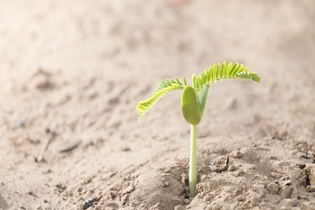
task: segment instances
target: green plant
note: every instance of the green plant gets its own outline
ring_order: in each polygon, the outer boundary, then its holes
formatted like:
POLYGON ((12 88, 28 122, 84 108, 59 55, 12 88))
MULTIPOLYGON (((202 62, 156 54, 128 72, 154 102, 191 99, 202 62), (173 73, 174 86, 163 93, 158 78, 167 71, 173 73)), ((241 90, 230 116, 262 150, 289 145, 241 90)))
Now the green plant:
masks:
POLYGON ((210 86, 220 81, 231 79, 250 79, 256 82, 260 82, 260 77, 256 74, 248 71, 244 66, 237 63, 233 65, 231 61, 227 64, 225 61, 222 65, 219 63, 211 66, 197 77, 194 73, 192 76, 192 86, 187 85, 185 76, 182 83, 178 78, 174 79, 166 79, 158 84, 152 96, 145 100, 139 102, 136 108, 139 115, 138 122, 142 118, 155 103, 165 94, 173 90, 183 90, 181 100, 182 115, 187 122, 191 124, 190 149, 189 178, 189 190, 191 196, 195 196, 197 177, 197 160, 196 156, 197 150, 197 127, 203 115, 210 86))

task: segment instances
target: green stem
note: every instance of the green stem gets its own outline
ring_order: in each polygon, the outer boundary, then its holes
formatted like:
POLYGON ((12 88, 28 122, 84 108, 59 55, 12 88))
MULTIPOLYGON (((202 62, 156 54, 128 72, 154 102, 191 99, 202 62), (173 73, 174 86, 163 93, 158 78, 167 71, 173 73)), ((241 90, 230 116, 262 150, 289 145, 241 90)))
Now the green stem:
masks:
POLYGON ((197 125, 195 125, 191 124, 191 130, 190 155, 189 175, 189 188, 190 194, 193 198, 195 195, 197 179, 197 154, 196 156, 197 150, 197 125))

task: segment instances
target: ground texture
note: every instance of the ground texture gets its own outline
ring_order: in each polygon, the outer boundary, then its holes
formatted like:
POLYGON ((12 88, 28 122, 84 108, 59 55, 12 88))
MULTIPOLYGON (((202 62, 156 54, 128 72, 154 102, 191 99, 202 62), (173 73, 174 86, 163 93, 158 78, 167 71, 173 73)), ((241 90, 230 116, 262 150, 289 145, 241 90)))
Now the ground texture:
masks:
POLYGON ((118 1, 94 0, 86 1, 36 0, 2 0, 0 6, 0 208, 6 210, 14 209, 86 209, 90 210, 129 209, 172 210, 197 209, 315 209, 315 0, 290 1, 284 0, 235 1, 177 0, 149 1, 140 0, 118 1), (198 181, 196 197, 191 198, 187 192, 187 181, 189 150, 189 126, 181 117, 179 90, 169 93, 138 123, 135 108, 139 100, 145 99, 151 95, 157 83, 165 78, 187 77, 189 82, 192 73, 200 73, 210 65, 224 60, 243 63, 261 77, 261 83, 246 81, 227 81, 211 86, 203 120, 198 126, 198 181), (211 171, 210 165, 220 167, 229 158, 229 168, 221 172, 211 171))

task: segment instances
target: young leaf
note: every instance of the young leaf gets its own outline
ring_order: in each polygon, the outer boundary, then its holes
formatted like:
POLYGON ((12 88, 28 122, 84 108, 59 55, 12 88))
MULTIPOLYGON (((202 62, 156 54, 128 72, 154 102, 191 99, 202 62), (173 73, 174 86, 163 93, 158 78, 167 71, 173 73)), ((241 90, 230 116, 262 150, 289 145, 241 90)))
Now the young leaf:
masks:
POLYGON ((200 113, 201 118, 204 112, 205 106, 207 99, 207 98, 209 87, 205 87, 202 91, 201 90, 197 97, 199 99, 197 100, 198 102, 199 109, 200 113))
POLYGON ((136 108, 139 115, 138 121, 140 121, 144 114, 149 111, 149 110, 162 96, 171 91, 177 89, 182 90, 184 87, 180 81, 176 78, 176 82, 175 80, 166 79, 158 84, 155 90, 153 95, 149 98, 145 100, 140 101, 137 106, 136 108))
POLYGON ((231 79, 250 79, 256 82, 260 82, 260 79, 258 75, 254 73, 250 72, 248 72, 248 68, 244 68, 243 64, 240 65, 237 63, 233 65, 232 66, 232 62, 227 63, 225 62, 224 61, 222 65, 219 63, 209 67, 205 72, 203 72, 197 77, 193 80, 193 85, 196 90, 197 94, 198 95, 204 88, 208 87, 216 82, 231 79))
POLYGON ((186 121, 193 125, 196 125, 200 123, 201 117, 197 100, 196 93, 193 87, 189 86, 186 86, 183 91, 182 96, 181 104, 183 117, 184 117, 186 121))

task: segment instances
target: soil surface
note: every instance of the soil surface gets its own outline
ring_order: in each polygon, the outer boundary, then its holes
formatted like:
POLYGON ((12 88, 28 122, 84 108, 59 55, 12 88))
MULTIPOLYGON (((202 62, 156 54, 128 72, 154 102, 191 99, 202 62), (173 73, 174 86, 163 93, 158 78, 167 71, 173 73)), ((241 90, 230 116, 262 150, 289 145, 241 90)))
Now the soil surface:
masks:
POLYGON ((0 210, 22 210, 79 209, 97 210, 122 209, 178 210, 191 209, 315 209, 315 0, 290 1, 242 0, 238 1, 174 0, 150 1, 138 0, 120 1, 92 0, 88 1, 34 0, 2 0, 0 7, 0 210), (243 80, 227 81, 213 85, 210 89, 204 116, 198 127, 198 175, 197 194, 193 199, 187 192, 190 125, 181 117, 180 103, 181 91, 175 91, 166 95, 138 122, 136 108, 138 101, 148 98, 154 90, 157 83, 165 78, 187 77, 189 84, 192 72, 198 74, 214 63, 226 61, 242 63, 261 77, 261 83, 243 80), (229 163, 228 168, 221 172, 210 170, 223 165, 228 157, 229 163))

